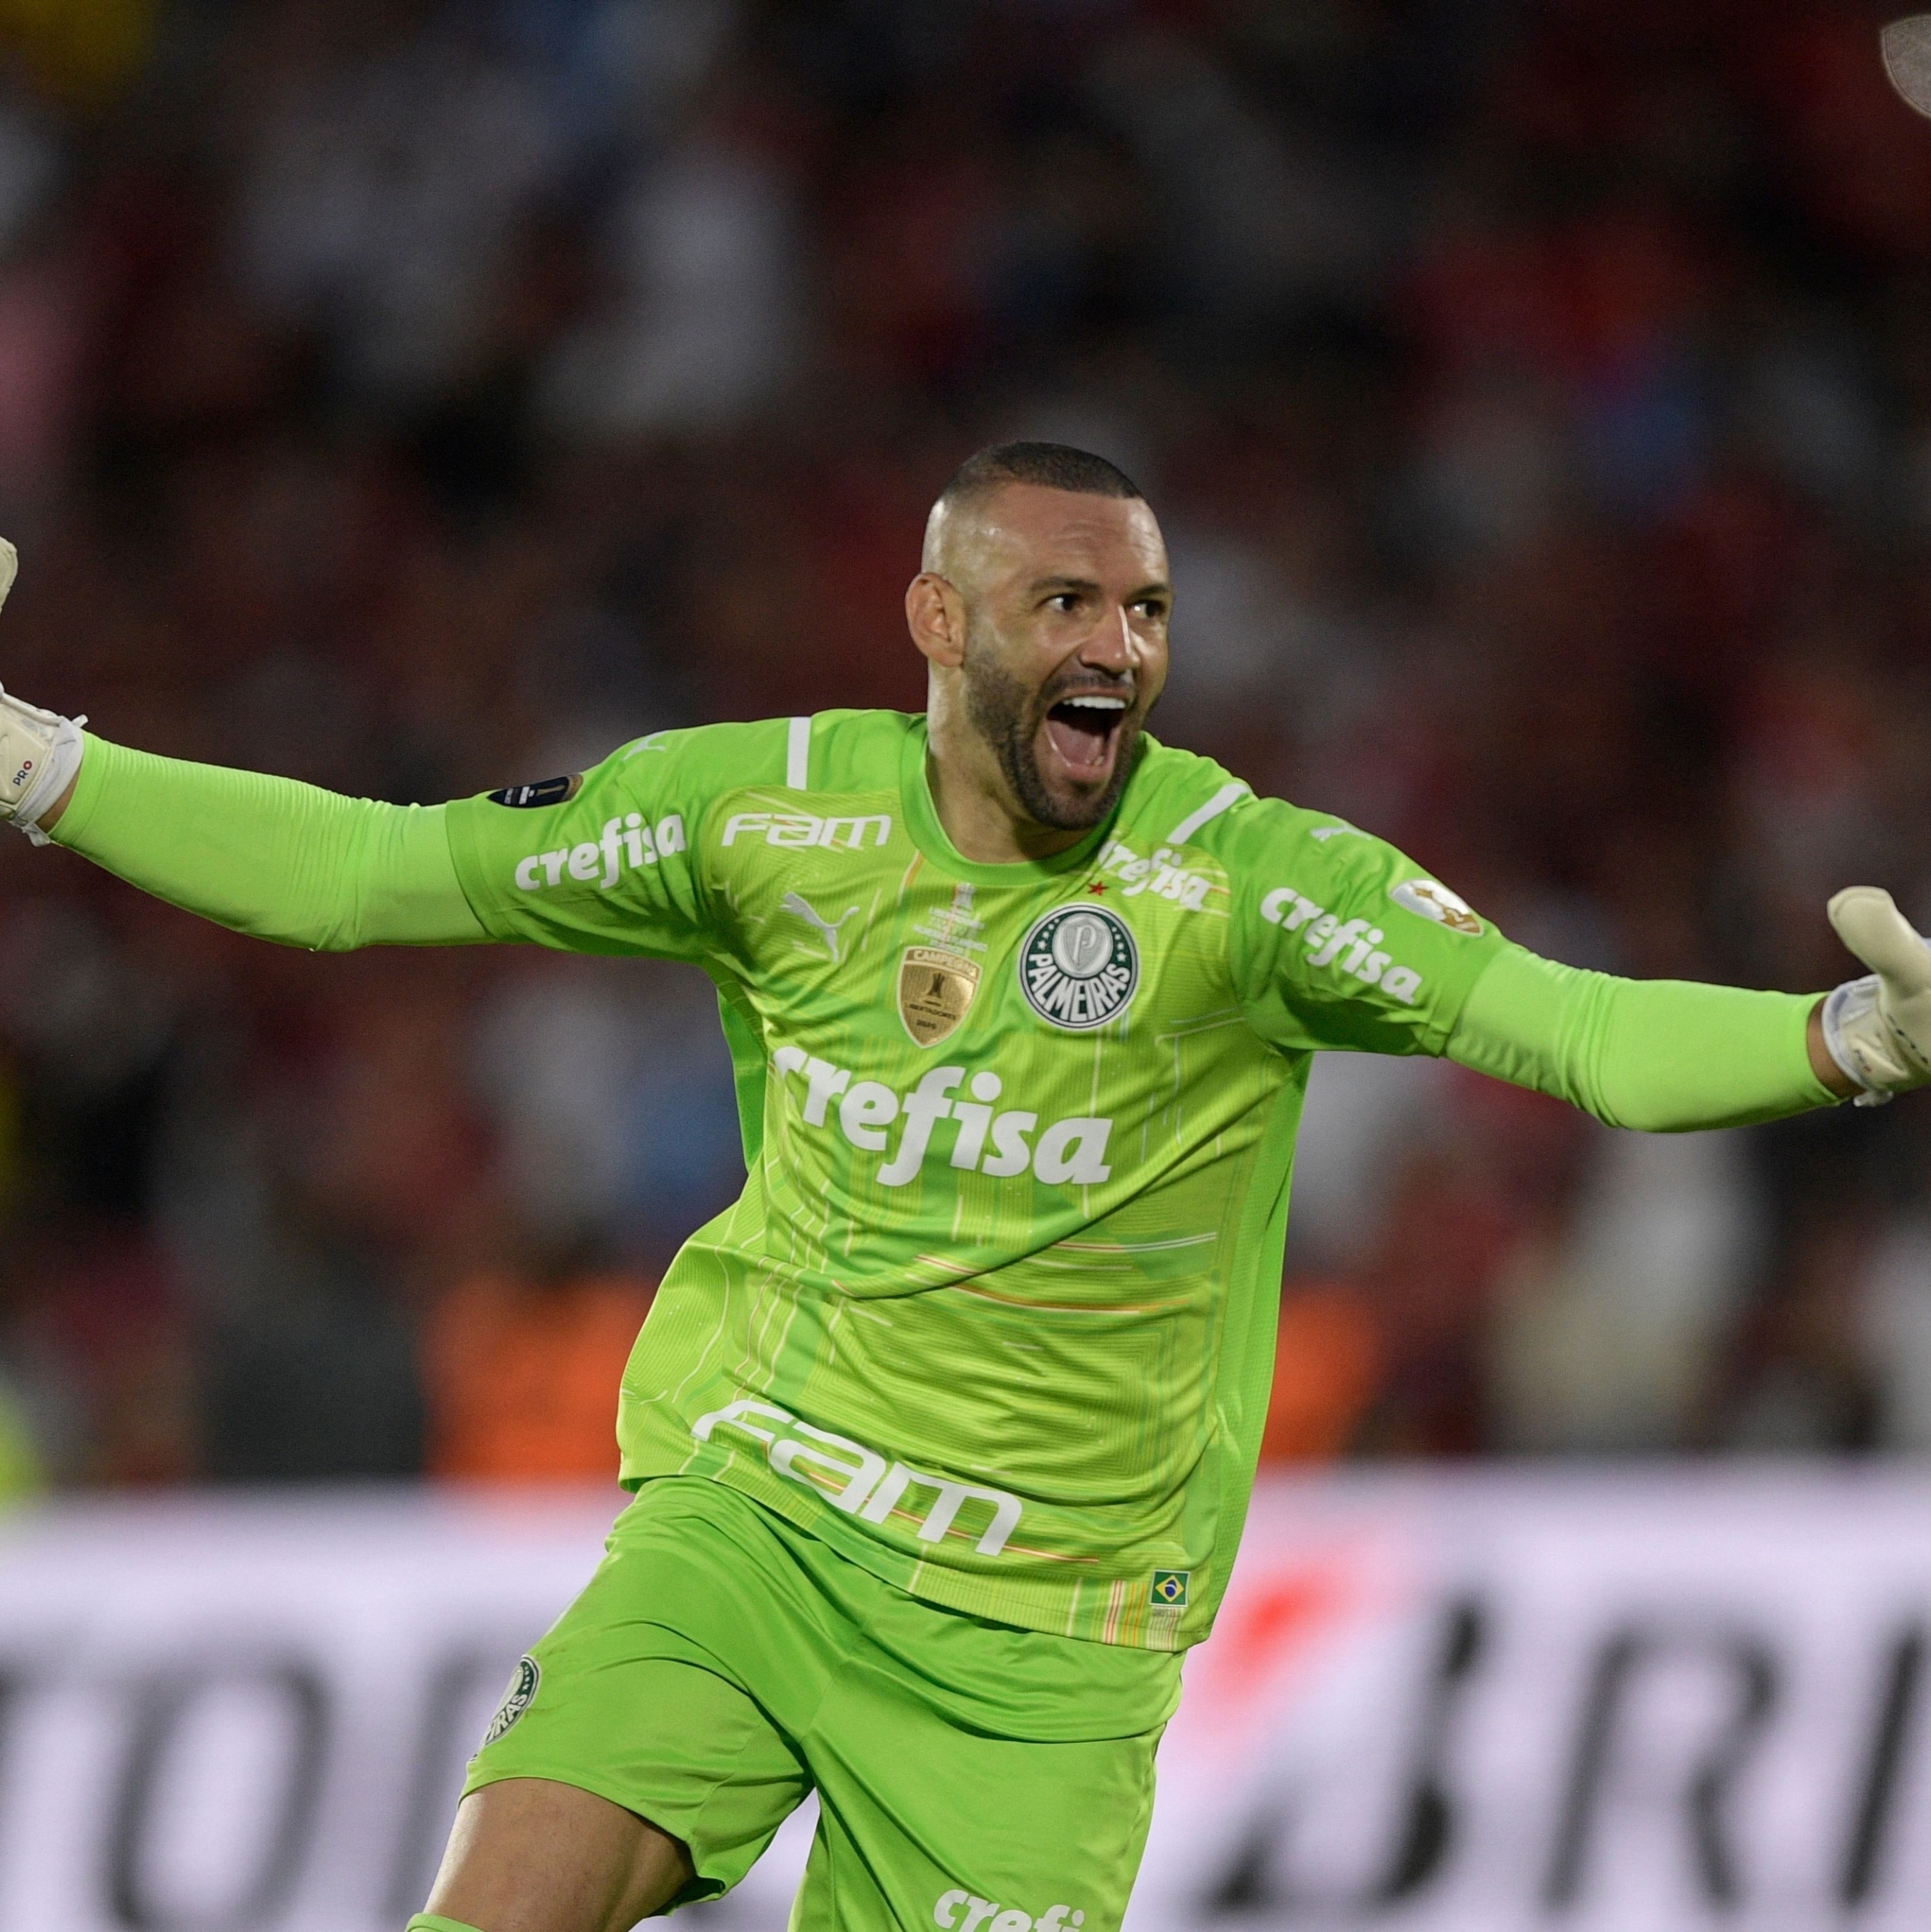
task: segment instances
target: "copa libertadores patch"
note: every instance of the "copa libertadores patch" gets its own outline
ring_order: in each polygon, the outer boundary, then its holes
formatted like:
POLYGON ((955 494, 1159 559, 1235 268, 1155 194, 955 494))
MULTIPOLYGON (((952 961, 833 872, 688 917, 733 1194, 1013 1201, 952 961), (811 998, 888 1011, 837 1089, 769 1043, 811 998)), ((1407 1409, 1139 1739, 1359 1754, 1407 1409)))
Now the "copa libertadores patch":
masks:
POLYGON ((581 787, 581 774, 560 776, 535 782, 503 788, 486 794, 490 802, 514 808, 531 808, 567 802, 574 799, 581 787))
POLYGON ((1118 1017, 1133 998, 1140 974, 1137 949, 1131 930, 1122 918, 1105 908, 1078 903, 1055 908, 1035 922, 1023 942, 1018 961, 1021 988, 1035 1012, 1054 1026, 1074 1031, 1094 1029, 1118 1017))
POLYGON ((533 1658, 527 1654, 518 1661, 502 1702, 492 1719, 483 1742, 484 1748, 495 1743, 511 1730, 533 1702, 540 1682, 541 1670, 533 1658))

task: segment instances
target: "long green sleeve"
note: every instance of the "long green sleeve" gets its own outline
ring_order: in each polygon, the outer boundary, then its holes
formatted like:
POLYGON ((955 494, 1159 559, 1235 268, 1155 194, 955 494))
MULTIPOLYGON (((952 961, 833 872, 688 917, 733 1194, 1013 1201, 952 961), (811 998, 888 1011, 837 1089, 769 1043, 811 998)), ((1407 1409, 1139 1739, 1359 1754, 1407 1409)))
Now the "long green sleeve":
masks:
POLYGON ((308 950, 341 951, 374 944, 433 945, 483 942, 490 937, 474 914, 456 877, 441 807, 403 807, 344 796, 287 778, 165 758, 119 746, 89 734, 75 792, 50 837, 154 896, 237 931, 308 950))
POLYGON ((1836 1102, 1811 1069, 1805 1040, 1815 995, 1794 995, 1672 980, 1633 981, 1560 965, 1510 944, 1498 952, 1470 993, 1446 1049, 1449 1058, 1476 1070, 1566 1100, 1609 1125, 1653 1131, 1678 1131, 1749 1124, 1836 1102))

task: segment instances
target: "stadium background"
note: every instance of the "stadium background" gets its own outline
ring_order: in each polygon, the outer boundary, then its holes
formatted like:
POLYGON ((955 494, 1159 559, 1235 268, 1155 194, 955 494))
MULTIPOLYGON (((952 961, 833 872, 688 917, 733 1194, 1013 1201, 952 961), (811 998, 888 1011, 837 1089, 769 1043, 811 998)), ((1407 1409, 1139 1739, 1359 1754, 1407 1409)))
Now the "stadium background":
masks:
MULTIPOLYGON (((1182 0, 510 0, 470 4, 0 4, 0 519, 26 560, 0 638, 7 682, 134 745, 423 801, 573 769, 647 728, 921 697, 898 608, 926 503, 963 452, 1014 433, 1088 443, 1140 478, 1165 521, 1182 597, 1163 734, 1397 840, 1526 944, 1575 964, 1808 989, 1844 976, 1822 900, 1866 875, 1931 910, 1931 135, 1884 88, 1869 9, 1809 2, 1182 0)), ((140 899, 74 859, 0 848, 0 1188, 17 1266, 0 1289, 0 1366, 17 1487, 559 1470, 605 1452, 610 1369, 666 1255, 737 1183, 725 1063, 694 974, 496 952, 311 958, 231 938, 140 899)), ((1931 1113, 1909 1105, 1725 1137, 1643 1143, 1448 1069, 1328 1060, 1319 1070, 1297 1202, 1275 1449, 1284 1454, 1912 1449, 1931 1439, 1931 1113)))
MULTIPOLYGON (((127 742, 410 801, 549 776, 654 728, 921 696, 899 607, 926 503, 964 452, 1022 434, 1087 444, 1140 479, 1167 526, 1182 595, 1163 734, 1395 838, 1529 946, 1578 964, 1815 989, 1849 971, 1821 913, 1831 889, 1868 878, 1931 920, 1931 140, 1884 86, 1872 8, 1801 0, 0 0, 0 518, 24 566, 0 628, 0 676, 127 742)), ((137 1927, 374 1932, 419 1904, 464 1756, 513 1658, 593 1560, 617 1365, 667 1255, 738 1184, 737 1137, 707 988, 678 970, 488 950, 314 958, 235 939, 144 900, 71 857, 0 839, 0 1495, 26 1504, 0 1520, 0 1921, 58 1932, 137 1927)), ((1296 1191, 1270 1460, 1221 1634, 1188 1673, 1136 1925, 1404 1922, 1444 1932, 1917 1926, 1931 1886, 1930 1538, 1931 1106, 1835 1113, 1748 1133, 1645 1141, 1443 1066, 1330 1057, 1317 1069, 1296 1191)), ((780 1924, 797 1837, 712 1925, 780 1924)))

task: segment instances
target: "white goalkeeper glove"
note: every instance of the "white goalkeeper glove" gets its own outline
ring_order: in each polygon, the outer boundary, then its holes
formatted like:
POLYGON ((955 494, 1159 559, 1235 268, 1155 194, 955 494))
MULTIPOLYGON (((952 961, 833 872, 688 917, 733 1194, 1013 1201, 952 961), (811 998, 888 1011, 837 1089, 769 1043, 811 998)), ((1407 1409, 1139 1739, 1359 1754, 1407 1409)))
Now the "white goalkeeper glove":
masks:
POLYGON ((1855 1103, 1864 1107, 1884 1104, 1896 1093, 1931 1084, 1931 945, 1903 918, 1887 890, 1858 886, 1840 891, 1829 901, 1828 916, 1844 945, 1873 970, 1869 976, 1842 984, 1825 998, 1822 1026, 1827 1050, 1846 1076, 1862 1089, 1855 1103))
MULTIPOLYGON (((83 748, 80 727, 87 722, 84 716, 75 720, 22 702, 0 688, 0 820, 10 820, 37 845, 50 842, 38 823, 41 814, 61 798, 79 770, 83 748)), ((12 544, 0 538, 0 604, 3 604, 18 572, 17 552, 12 544)))

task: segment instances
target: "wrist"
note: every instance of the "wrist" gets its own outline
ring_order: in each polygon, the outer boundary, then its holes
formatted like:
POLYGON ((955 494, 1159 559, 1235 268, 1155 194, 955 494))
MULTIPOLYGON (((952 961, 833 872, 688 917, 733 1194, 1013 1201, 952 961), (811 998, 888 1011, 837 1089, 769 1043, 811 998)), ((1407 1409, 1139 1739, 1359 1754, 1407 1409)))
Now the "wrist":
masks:
POLYGON ((72 800, 79 783, 80 773, 78 768, 54 802, 38 814, 38 825, 44 831, 50 831, 57 824, 72 800))
POLYGON ((1812 1072, 1820 1084, 1837 1100, 1854 1100, 1868 1090, 1834 1057, 1827 1036, 1824 1014, 1830 995, 1820 995, 1809 1010, 1805 1041, 1812 1072))

